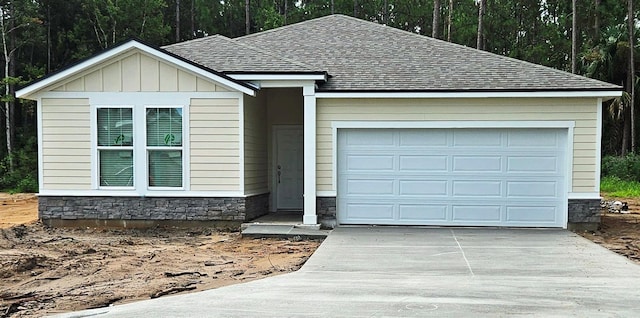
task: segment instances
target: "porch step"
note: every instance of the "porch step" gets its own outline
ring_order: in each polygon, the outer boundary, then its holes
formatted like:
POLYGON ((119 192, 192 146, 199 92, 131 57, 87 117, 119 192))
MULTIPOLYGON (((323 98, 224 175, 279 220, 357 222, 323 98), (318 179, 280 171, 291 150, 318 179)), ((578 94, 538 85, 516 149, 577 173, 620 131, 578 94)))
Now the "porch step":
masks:
POLYGON ((294 237, 305 238, 324 238, 332 231, 328 230, 321 230, 318 225, 313 225, 309 226, 305 225, 276 224, 260 223, 244 223, 241 228, 241 234, 243 237, 260 238, 290 238, 294 237))

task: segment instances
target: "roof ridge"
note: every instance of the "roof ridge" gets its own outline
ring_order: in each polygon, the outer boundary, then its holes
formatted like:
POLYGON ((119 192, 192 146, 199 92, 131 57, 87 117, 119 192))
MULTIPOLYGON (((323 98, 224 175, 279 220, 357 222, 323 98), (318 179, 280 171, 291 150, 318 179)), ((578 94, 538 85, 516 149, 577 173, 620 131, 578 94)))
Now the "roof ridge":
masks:
POLYGON ((209 40, 213 38, 220 38, 228 40, 232 40, 231 39, 223 35, 219 34, 212 34, 214 35, 204 36, 206 37, 197 38, 180 42, 175 43, 163 46, 160 48, 165 48, 190 44, 196 42, 200 42, 209 40))
MULTIPOLYGON (((267 34, 287 29, 291 27, 296 26, 304 25, 317 22, 318 21, 327 19, 332 17, 336 17, 340 16, 345 17, 345 15, 339 14, 330 14, 323 16, 319 17, 282 26, 272 29, 262 31, 234 38, 231 40, 238 40, 250 38, 257 36, 261 36, 267 34)), ((355 18, 358 20, 360 19, 355 18)), ((363 21, 365 20, 360 20, 363 21)))

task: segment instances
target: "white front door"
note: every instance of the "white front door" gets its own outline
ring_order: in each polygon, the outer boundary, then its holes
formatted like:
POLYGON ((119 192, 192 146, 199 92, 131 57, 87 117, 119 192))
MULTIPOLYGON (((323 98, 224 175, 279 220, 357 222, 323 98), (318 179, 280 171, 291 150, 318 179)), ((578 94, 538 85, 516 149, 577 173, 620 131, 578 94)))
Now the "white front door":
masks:
POLYGON ((279 127, 275 126, 275 140, 276 146, 274 166, 276 208, 280 210, 302 210, 303 206, 303 178, 304 174, 303 169, 304 160, 303 141, 303 130, 301 126, 285 126, 279 127))

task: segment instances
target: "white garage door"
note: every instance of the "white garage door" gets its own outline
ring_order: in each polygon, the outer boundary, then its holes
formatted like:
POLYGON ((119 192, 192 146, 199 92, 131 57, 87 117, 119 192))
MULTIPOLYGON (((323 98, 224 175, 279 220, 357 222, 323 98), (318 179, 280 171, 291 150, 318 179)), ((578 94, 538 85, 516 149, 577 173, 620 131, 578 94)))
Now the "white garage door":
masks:
POLYGON ((563 227, 566 205, 566 153, 567 129, 338 129, 338 206, 337 217, 340 224, 431 225, 493 226, 563 227))

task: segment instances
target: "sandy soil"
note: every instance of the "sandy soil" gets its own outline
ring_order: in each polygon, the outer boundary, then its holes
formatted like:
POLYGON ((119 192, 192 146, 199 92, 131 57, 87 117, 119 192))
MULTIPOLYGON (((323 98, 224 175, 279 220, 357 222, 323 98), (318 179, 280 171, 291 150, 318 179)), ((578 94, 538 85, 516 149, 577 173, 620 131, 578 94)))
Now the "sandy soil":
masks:
POLYGON ((636 198, 619 198, 605 197, 606 200, 618 200, 622 202, 626 202, 629 206, 629 214, 612 213, 603 213, 601 225, 599 230, 595 232, 584 232, 579 234, 615 252, 623 255, 640 265, 640 200, 636 198))
MULTIPOLYGON (((138 230, 94 229, 70 229, 48 228, 37 222, 37 199, 31 194, 8 195, 0 193, 0 317, 37 317, 47 314, 91 308, 219 287, 297 270, 319 246, 320 242, 270 239, 242 239, 238 233, 218 232, 207 229, 160 229, 138 230)), ((603 213, 601 229, 595 232, 584 232, 579 234, 640 264, 640 200, 629 198, 615 198, 629 204, 631 214, 603 213)))
POLYGON ((159 229, 141 230, 48 228, 35 221, 37 201, 32 195, 13 196, 3 195, 0 199, 0 243, 0 317, 39 317, 47 314, 99 307, 158 297, 169 294, 198 291, 247 281, 298 270, 319 245, 319 241, 284 240, 274 239, 242 239, 238 233, 219 232, 209 229, 159 229))

